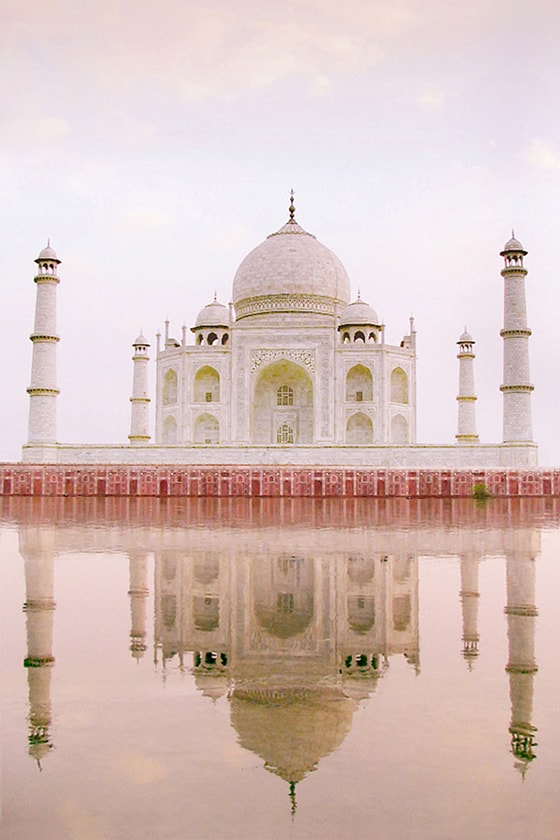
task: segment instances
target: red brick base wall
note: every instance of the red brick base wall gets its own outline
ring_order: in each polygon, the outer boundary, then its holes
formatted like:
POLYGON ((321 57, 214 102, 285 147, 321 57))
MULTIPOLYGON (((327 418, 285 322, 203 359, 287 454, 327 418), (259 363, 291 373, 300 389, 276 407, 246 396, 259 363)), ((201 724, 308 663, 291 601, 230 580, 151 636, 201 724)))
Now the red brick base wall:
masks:
POLYGON ((535 469, 531 470, 496 469, 478 470, 318 468, 280 467, 245 467, 110 466, 85 466, 0 464, 0 496, 65 496, 240 497, 407 497, 411 498, 472 496, 477 483, 484 485, 491 496, 506 497, 560 496, 560 470, 535 469))

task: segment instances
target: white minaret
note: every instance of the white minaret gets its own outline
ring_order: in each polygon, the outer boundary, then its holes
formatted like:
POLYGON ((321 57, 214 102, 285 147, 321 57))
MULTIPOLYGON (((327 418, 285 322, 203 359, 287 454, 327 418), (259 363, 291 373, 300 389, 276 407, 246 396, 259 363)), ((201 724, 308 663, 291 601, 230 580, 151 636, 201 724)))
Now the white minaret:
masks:
POLYGON ((134 349, 133 362, 133 382, 132 395, 130 399, 131 405, 131 430, 128 437, 132 445, 142 445, 149 442, 150 438, 149 429, 149 409, 150 399, 148 395, 148 364, 149 360, 148 353, 149 344, 141 333, 133 344, 134 349))
POLYGON ((473 351, 474 338, 465 330, 458 340, 459 352, 457 356, 459 363, 459 392, 457 397, 458 405, 458 424, 456 437, 457 443, 477 443, 479 439, 476 429, 476 399, 474 384, 474 363, 475 355, 473 351))
POLYGON ((503 443, 532 442, 531 393, 534 389, 530 382, 528 343, 531 332, 527 325, 527 318, 525 292, 525 278, 527 271, 523 265, 523 257, 528 253, 513 235, 500 254, 506 261, 501 273, 504 278, 504 327, 500 333, 503 339, 503 383, 501 387, 503 394, 503 443))
POLYGON ((28 443, 32 445, 43 444, 55 444, 57 436, 56 427, 56 399, 59 393, 56 383, 56 349, 59 338, 56 332, 56 290, 59 283, 57 268, 61 261, 57 257, 49 242, 48 246, 43 249, 35 261, 38 265, 38 272, 34 279, 37 289, 34 329, 30 338, 33 343, 31 382, 27 391, 30 396, 28 443))

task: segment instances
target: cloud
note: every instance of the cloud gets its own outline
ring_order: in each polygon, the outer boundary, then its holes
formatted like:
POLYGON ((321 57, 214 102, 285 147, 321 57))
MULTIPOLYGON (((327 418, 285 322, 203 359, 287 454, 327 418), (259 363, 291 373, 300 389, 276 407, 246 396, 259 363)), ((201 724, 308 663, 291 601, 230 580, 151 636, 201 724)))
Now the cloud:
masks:
POLYGON ((88 4, 77 14, 75 4, 67 0, 55 0, 42 4, 17 4, 8 0, 2 36, 6 46, 4 62, 25 68, 25 77, 9 74, 29 88, 39 62, 47 75, 57 76, 57 83, 75 95, 84 83, 129 95, 132 91, 149 97, 155 86, 164 87, 192 102, 212 96, 266 87, 293 76, 306 78, 313 90, 318 80, 377 65, 384 53, 384 42, 409 29, 415 20, 405 0, 394 0, 389 4, 349 0, 344 4, 330 0, 290 0, 280 6, 263 4, 261 0, 218 0, 208 6, 192 0, 164 0, 160 5, 140 0, 132 6, 123 0, 108 4, 88 4))
POLYGON ((422 108, 426 110, 436 110, 442 107, 446 99, 444 92, 432 87, 428 87, 418 96, 417 101, 422 108))
POLYGON ((532 139, 529 145, 524 152, 524 156, 527 161, 537 168, 547 170, 560 170, 560 151, 549 143, 541 138, 536 137, 532 139))
POLYGON ((43 148, 47 147, 51 148, 62 145, 64 139, 69 132, 69 123, 64 119, 53 116, 40 116, 28 113, 21 113, 0 124, 0 139, 3 145, 10 147, 24 148, 36 146, 38 141, 43 148))

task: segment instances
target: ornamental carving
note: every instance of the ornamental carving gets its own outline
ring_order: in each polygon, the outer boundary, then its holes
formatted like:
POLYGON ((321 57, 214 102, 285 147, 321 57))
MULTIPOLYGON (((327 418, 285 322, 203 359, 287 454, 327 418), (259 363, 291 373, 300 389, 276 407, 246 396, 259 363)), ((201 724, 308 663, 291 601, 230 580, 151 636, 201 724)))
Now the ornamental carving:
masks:
POLYGON ((237 319, 252 315, 276 312, 296 312, 301 311, 335 315, 335 301, 331 298, 318 295, 276 294, 249 298, 236 302, 236 315, 237 319))
POLYGON ((315 373, 315 355, 312 351, 292 349, 294 350, 256 350, 251 353, 251 372, 253 372, 263 365, 282 359, 287 359, 302 365, 308 369, 311 373, 315 373))

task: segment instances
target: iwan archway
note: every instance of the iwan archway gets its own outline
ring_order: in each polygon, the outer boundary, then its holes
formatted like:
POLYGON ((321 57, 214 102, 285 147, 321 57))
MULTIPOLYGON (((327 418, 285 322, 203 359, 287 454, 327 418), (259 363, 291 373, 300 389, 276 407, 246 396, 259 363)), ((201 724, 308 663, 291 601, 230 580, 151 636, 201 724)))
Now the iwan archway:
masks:
POLYGON ((313 384, 309 375, 301 366, 287 360, 282 359, 267 366, 257 373, 254 386, 252 406, 251 429, 252 442, 258 444, 310 444, 314 443, 313 392, 313 384))

